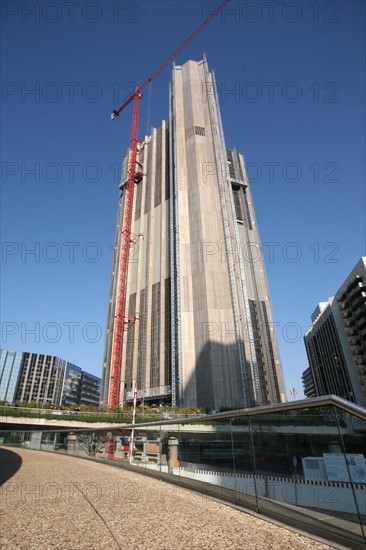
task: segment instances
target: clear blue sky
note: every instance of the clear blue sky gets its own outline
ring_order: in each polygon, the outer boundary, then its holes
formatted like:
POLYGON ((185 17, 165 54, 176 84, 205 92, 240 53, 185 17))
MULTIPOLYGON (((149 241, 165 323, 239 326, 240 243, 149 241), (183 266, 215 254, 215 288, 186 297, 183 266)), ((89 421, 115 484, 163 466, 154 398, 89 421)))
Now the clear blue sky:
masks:
MULTIPOLYGON (((2 347, 58 355, 99 376, 101 372, 118 194, 119 167, 129 143, 131 112, 128 108, 116 122, 110 122, 110 113, 132 89, 132 84, 145 78, 201 22, 216 3, 192 1, 56 2, 2 2, 2 21, 2 347)), ((332 296, 365 251, 365 3, 361 1, 232 2, 222 16, 215 19, 177 58, 178 65, 190 58, 200 60, 204 51, 217 77, 226 142, 246 156, 265 260, 287 390, 295 387, 302 397, 301 372, 308 366, 302 337, 310 325, 310 315, 318 303, 332 296)), ((168 115, 168 84, 172 74, 169 66, 152 84, 150 118, 147 111, 148 92, 142 101, 140 136, 168 115)))

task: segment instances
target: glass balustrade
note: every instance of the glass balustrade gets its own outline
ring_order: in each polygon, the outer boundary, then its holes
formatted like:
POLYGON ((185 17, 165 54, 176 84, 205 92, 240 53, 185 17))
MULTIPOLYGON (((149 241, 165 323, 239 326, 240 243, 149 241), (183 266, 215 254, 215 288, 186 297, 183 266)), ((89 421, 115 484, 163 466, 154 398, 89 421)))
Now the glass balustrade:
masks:
POLYGON ((317 399, 247 410, 141 424, 112 426, 108 429, 69 430, 59 431, 41 428, 37 431, 28 432, 21 429, 0 432, 0 444, 58 453, 104 462, 161 478, 200 492, 204 498, 212 497, 233 503, 283 523, 351 548, 365 548, 366 541, 366 410, 337 398, 317 399))

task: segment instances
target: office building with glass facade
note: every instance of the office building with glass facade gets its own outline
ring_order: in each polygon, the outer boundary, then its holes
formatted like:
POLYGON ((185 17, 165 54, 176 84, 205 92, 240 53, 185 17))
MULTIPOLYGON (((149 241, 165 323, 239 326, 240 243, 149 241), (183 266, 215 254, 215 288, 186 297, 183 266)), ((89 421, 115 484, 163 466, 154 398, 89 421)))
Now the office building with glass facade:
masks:
POLYGON ((23 402, 35 402, 45 404, 59 404, 61 400, 62 386, 65 368, 67 362, 54 356, 27 352, 24 352, 21 373, 16 395, 16 401, 23 402))
POLYGON ((84 371, 79 367, 70 363, 67 363, 63 382, 61 404, 64 405, 76 405, 99 406, 100 396, 100 389, 101 379, 98 377, 84 371))
POLYGON ((19 352, 1 349, 0 376, 0 401, 6 401, 11 404, 17 401, 25 403, 34 402, 43 404, 64 405, 78 405, 99 406, 100 398, 100 390, 101 378, 84 371, 79 367, 67 361, 54 356, 25 352, 19 352))
POLYGON ((23 352, 11 351, 12 350, 0 349, 0 401, 5 401, 12 404, 15 400, 17 389, 21 371, 23 359, 23 352))

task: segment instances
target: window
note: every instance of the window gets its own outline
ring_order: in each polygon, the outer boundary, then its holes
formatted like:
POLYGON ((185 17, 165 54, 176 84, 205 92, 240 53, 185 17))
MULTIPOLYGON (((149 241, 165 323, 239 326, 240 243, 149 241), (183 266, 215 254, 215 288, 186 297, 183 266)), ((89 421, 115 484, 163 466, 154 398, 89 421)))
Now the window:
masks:
POLYGON ((204 136, 205 136, 205 128, 203 127, 195 126, 186 130, 185 135, 186 140, 187 140, 195 135, 204 136))
POLYGON ((203 127, 195 126, 195 133, 196 135, 205 136, 205 128, 203 127))
POLYGON ((244 221, 243 216, 241 204, 240 195, 240 188, 232 188, 235 210, 237 221, 242 222, 244 221))
POLYGON ((235 174, 233 158, 232 152, 229 150, 227 150, 227 154, 229 169, 230 177, 233 179, 235 179, 235 174))
POLYGON ((138 349, 137 372, 137 384, 139 389, 145 389, 145 372, 146 350, 146 323, 147 325, 146 314, 147 304, 145 303, 146 295, 146 289, 142 289, 140 292, 140 318, 138 330, 138 349))
POLYGON ((150 387, 155 387, 159 385, 160 357, 160 281, 152 286, 152 300, 151 323, 151 350, 150 373, 150 387))
MULTIPOLYGON (((130 383, 132 383, 132 378, 134 343, 134 339, 135 323, 127 323, 127 334, 126 338, 127 342, 126 349, 126 363, 125 374, 126 380, 130 383)), ((129 317, 134 317, 136 309, 136 292, 130 296, 129 303, 129 317)))

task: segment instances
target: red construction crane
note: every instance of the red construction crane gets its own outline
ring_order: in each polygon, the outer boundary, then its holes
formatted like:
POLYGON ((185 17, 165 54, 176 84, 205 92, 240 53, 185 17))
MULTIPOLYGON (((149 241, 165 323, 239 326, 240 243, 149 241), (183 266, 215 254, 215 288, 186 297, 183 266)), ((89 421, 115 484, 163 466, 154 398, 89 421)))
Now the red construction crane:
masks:
POLYGON ((136 167, 136 162, 138 139, 138 132, 139 110, 142 91, 166 66, 172 62, 175 58, 227 4, 230 0, 224 0, 218 6, 166 60, 158 66, 153 73, 136 86, 135 90, 118 109, 112 110, 111 119, 115 119, 125 107, 133 101, 133 110, 128 171, 128 177, 125 192, 125 202, 121 240, 119 274, 117 290, 115 320, 114 325, 112 351, 112 358, 108 404, 110 408, 118 407, 119 403, 121 376, 121 369, 123 346, 123 332, 126 319, 125 314, 129 255, 134 188, 135 183, 141 181, 142 175, 136 167))

